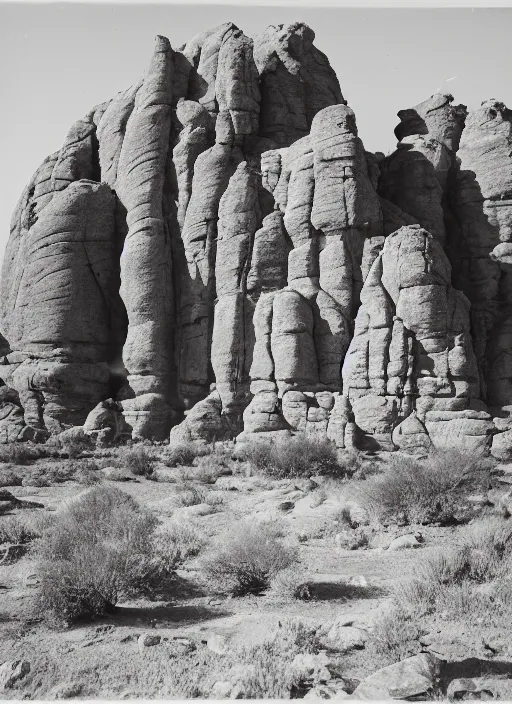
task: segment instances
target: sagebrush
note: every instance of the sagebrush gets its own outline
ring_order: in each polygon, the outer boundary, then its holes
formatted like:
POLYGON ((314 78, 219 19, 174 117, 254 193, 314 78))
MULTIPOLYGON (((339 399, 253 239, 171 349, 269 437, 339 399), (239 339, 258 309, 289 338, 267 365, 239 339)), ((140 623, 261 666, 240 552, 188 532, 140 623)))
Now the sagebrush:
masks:
POLYGON ((71 623, 107 613, 113 609, 119 598, 152 591, 157 588, 159 582, 168 577, 177 565, 175 545, 161 533, 157 534, 158 521, 154 515, 142 509, 132 497, 116 488, 99 486, 85 492, 74 499, 56 518, 52 526, 44 532, 39 544, 41 584, 39 598, 41 610, 49 619, 71 623))
POLYGON ((477 454, 461 453, 456 451, 430 452, 427 458, 421 459, 399 453, 391 456, 381 474, 368 477, 357 489, 358 500, 381 522, 416 523, 427 523, 436 522, 447 523, 471 517, 470 510, 465 501, 467 495, 488 490, 491 463, 477 454))
POLYGON ((293 564, 297 559, 297 549, 284 544, 280 528, 270 523, 251 523, 247 522, 237 526, 236 531, 230 530, 220 537, 212 555, 204 561, 204 567, 207 574, 216 584, 235 595, 258 594, 268 588, 272 579, 277 573, 293 564))
POLYGON ((257 471, 276 478, 295 477, 309 477, 319 474, 328 474, 338 476, 345 476, 348 472, 346 464, 339 462, 335 445, 327 439, 317 439, 309 438, 303 435, 299 435, 283 441, 272 443, 258 440, 248 443, 241 456, 257 471))

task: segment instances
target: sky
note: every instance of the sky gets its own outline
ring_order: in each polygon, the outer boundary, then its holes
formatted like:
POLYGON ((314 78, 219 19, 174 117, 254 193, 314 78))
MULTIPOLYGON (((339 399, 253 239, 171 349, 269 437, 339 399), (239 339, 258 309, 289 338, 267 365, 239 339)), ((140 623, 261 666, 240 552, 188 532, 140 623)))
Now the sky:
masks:
POLYGON ((0 2, 0 100, 1 110, 0 150, 2 165, 0 172, 0 260, 7 241, 11 214, 26 183, 44 158, 60 148, 69 127, 93 107, 133 84, 143 73, 152 53, 155 35, 164 34, 176 48, 203 30, 230 20, 250 36, 255 36, 270 24, 304 21, 316 31, 315 45, 327 55, 339 79, 343 95, 356 114, 359 133, 367 150, 389 152, 397 145, 393 132, 399 110, 411 107, 437 92, 452 92, 456 101, 474 109, 485 99, 496 98, 512 107, 512 8, 490 9, 396 9, 297 7, 267 6, 174 4, 38 4, 0 2))

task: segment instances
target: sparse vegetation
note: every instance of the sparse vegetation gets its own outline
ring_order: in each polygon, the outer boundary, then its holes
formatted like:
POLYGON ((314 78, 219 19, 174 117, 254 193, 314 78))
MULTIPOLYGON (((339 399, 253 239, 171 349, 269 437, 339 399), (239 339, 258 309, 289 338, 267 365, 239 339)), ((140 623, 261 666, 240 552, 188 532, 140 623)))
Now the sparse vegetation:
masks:
POLYGON ((39 596, 41 609, 50 620, 54 619, 72 623, 80 619, 98 616, 111 611, 121 596, 147 591, 174 569, 176 552, 172 543, 169 547, 162 533, 156 542, 155 533, 158 522, 154 516, 140 508, 134 499, 116 488, 96 487, 72 501, 43 535, 39 545, 41 558, 41 586, 39 596))
POLYGON ((217 548, 211 557, 204 561, 204 565, 207 575, 223 588, 238 596, 250 593, 259 594, 270 586, 270 581, 277 573, 293 564, 297 559, 297 550, 284 544, 280 530, 270 523, 260 523, 256 524, 248 522, 239 526, 235 532, 231 530, 219 539, 217 548))
POLYGON ((208 491, 203 488, 199 487, 188 481, 182 481, 177 487, 177 498, 180 506, 187 507, 205 503, 208 491))
POLYGON ((28 465, 40 456, 35 447, 33 447, 26 443, 15 443, 0 444, 0 462, 2 462, 17 465, 28 465))
POLYGON ((451 621, 461 621, 467 626, 479 628, 482 623, 496 627, 512 617, 512 589, 510 581, 510 573, 512 566, 512 523, 493 517, 467 528, 463 541, 458 547, 444 550, 435 556, 419 562, 415 571, 415 577, 396 587, 393 608, 375 624, 371 645, 372 652, 386 665, 421 651, 419 640, 425 620, 443 612, 449 614, 451 621))
POLYGON ((287 600, 293 599, 304 600, 309 600, 311 597, 310 587, 307 579, 303 571, 293 565, 276 573, 270 581, 270 587, 269 594, 275 598, 287 600))
POLYGON ((348 474, 348 468, 345 463, 339 464, 336 448, 333 443, 326 439, 313 439, 300 435, 287 440, 270 443, 262 441, 255 441, 249 444, 244 450, 243 457, 255 470, 276 478, 295 477, 308 477, 318 474, 327 474, 341 477, 348 474))
POLYGON ((167 466, 171 468, 179 466, 191 466, 196 458, 210 454, 211 448, 204 443, 192 442, 188 442, 169 446, 165 448, 165 451, 162 455, 162 462, 167 466))
POLYGON ((60 436, 57 436, 56 440, 65 455, 70 459, 76 459, 84 452, 90 451, 92 449, 93 445, 91 438, 82 432, 76 432, 72 436, 64 434, 60 436))
POLYGON ((157 541, 161 540, 166 542, 165 548, 170 556, 170 563, 177 566, 192 556, 197 556, 206 544, 202 536, 200 527, 192 522, 183 522, 173 521, 165 527, 165 532, 157 533, 156 537, 157 541))
POLYGON ((84 486, 93 486, 99 484, 102 480, 101 476, 99 472, 87 467, 78 470, 75 475, 75 478, 78 483, 84 486))
MULTIPOLYGON (((251 647, 235 647, 228 657, 214 653, 203 646, 184 654, 172 643, 148 649, 142 654, 131 648, 122 651, 122 657, 117 657, 113 668, 113 651, 102 648, 73 649, 64 657, 58 657, 41 648, 31 655, 31 671, 25 679, 16 685, 10 694, 19 700, 21 694, 30 699, 54 699, 55 685, 65 683, 73 687, 76 696, 92 698, 114 698, 124 691, 129 691, 132 699, 210 699, 213 684, 218 681, 230 681, 244 699, 290 699, 304 674, 292 667, 292 662, 298 654, 319 652, 314 630, 299 621, 287 619, 262 643, 251 647)), ((119 656, 120 647, 117 640, 114 653, 119 656)))
POLYGON ((22 477, 18 474, 8 469, 0 470, 0 487, 22 486, 22 477))
POLYGON ((135 446, 125 450, 123 457, 127 469, 134 475, 148 477, 153 473, 153 464, 156 458, 146 450, 143 446, 135 446))
POLYGON ((455 451, 431 452, 424 460, 398 453, 391 456, 382 474, 369 477, 358 489, 359 498, 365 507, 381 522, 416 523, 448 523, 464 519, 468 514, 469 508, 464 500, 469 494, 488 490, 490 465, 487 460, 476 455, 464 454, 455 451))
POLYGON ((36 538, 40 535, 34 527, 30 520, 27 520, 15 515, 3 517, 0 523, 0 544, 8 543, 11 544, 27 544, 36 538))

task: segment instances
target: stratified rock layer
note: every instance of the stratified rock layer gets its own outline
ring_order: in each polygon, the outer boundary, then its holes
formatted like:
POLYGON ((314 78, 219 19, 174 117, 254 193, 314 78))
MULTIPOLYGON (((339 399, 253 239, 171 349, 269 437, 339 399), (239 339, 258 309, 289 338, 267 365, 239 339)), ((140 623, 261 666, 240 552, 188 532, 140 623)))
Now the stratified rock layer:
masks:
POLYGON ((274 440, 298 432, 331 439, 339 447, 376 447, 421 453, 432 446, 493 450, 498 457, 509 457, 512 424, 512 119, 506 107, 494 99, 470 114, 449 95, 438 94, 398 114, 397 150, 388 156, 366 152, 357 132, 355 114, 347 105, 329 61, 314 44, 314 32, 304 24, 270 26, 253 41, 230 22, 200 34, 176 51, 160 36, 144 77, 136 84, 74 123, 61 150, 44 160, 22 195, 12 219, 0 290, 1 355, 0 441, 42 439, 75 426, 102 445, 124 437, 172 440, 263 437, 274 440))

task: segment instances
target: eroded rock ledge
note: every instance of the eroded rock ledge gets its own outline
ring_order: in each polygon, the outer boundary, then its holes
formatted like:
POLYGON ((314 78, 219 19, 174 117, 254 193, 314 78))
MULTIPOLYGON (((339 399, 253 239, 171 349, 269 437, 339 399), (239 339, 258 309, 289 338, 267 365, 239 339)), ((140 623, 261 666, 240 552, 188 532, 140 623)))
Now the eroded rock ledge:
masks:
POLYGON ((110 441, 120 434, 177 442, 188 438, 277 437, 297 432, 330 437, 339 447, 414 448, 457 446, 474 450, 492 447, 499 457, 512 456, 512 112, 495 99, 470 114, 449 95, 438 95, 398 113, 397 150, 388 156, 366 152, 357 132, 356 121, 325 55, 314 46, 314 32, 304 24, 271 26, 253 41, 230 22, 199 35, 175 51, 165 37, 159 37, 146 74, 139 83, 94 109, 71 128, 61 150, 45 159, 28 184, 13 215, 1 279, 0 326, 3 331, 0 400, 0 441, 43 439, 77 425, 110 441))

